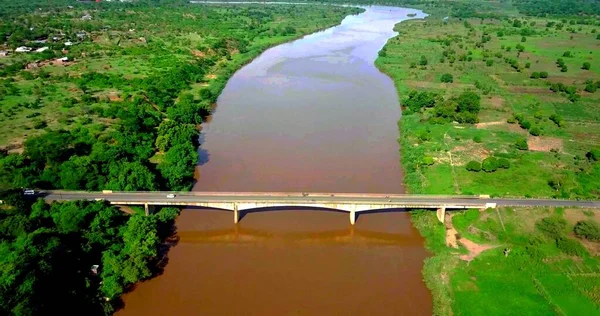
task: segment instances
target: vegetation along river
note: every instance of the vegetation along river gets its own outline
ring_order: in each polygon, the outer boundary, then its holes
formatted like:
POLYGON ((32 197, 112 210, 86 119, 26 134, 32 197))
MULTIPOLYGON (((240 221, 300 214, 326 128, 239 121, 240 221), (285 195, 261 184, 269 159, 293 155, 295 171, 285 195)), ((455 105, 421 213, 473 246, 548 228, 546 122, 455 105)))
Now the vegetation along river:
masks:
MULTIPOLYGON (((366 7, 362 14, 345 18, 341 25, 268 50, 233 76, 220 97, 214 114, 202 130, 199 180, 193 189, 203 191, 269 191, 403 193, 397 138, 400 108, 393 82, 373 65, 377 53, 390 37, 394 37, 393 26, 413 12, 420 18, 425 15, 417 10, 386 7, 366 7)), ((143 283, 124 297, 125 305, 121 315, 331 315, 335 314, 410 315, 430 315, 432 311, 431 297, 422 280, 421 271, 426 254, 420 234, 412 227, 407 213, 397 212, 361 215, 355 227, 351 227, 347 214, 312 210, 292 210, 249 213, 235 226, 231 212, 200 210, 184 210, 176 221, 179 243, 170 250, 168 264, 162 275, 143 283)))

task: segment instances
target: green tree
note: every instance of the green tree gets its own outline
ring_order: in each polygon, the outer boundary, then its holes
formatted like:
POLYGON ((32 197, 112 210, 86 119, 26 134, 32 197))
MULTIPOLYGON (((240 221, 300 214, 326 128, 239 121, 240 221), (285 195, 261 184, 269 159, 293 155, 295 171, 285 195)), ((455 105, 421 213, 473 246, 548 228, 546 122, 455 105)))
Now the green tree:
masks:
POLYGON ((515 147, 520 150, 528 150, 528 144, 526 139, 522 138, 518 140, 517 140, 515 144, 515 147))
POLYGON ((481 171, 482 168, 481 163, 480 163, 476 161, 469 161, 466 166, 466 169, 469 171, 477 172, 481 171))
POLYGON ((484 159, 482 163, 482 170, 484 170, 486 172, 493 172, 497 170, 498 168, 498 160, 494 157, 489 157, 485 159, 484 159))
POLYGON ((441 82, 446 83, 452 83, 453 81, 453 76, 451 74, 447 73, 446 73, 441 76, 441 82))
POLYGON ((137 161, 133 162, 124 162, 114 163, 110 165, 107 180, 106 189, 121 191, 137 191, 141 190, 148 191, 157 190, 158 186, 154 174, 149 169, 149 168, 140 162, 137 161))
POLYGON ((592 220, 584 220, 578 221, 574 228, 574 233, 580 238, 584 238, 593 241, 600 241, 600 225, 592 220))
POLYGON ((591 68, 591 64, 588 62, 584 62, 582 66, 582 69, 585 70, 590 70, 591 68))

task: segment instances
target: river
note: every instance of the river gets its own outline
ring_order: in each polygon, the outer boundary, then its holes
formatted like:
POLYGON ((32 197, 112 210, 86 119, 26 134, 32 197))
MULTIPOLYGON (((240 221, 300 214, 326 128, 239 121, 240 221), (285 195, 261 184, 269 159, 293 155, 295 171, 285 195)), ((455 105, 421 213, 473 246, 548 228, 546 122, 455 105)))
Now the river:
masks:
MULTIPOLYGON (((395 35, 392 27, 412 12, 423 18, 423 13, 417 10, 386 7, 365 7, 366 11, 358 16, 349 16, 338 26, 268 50, 233 76, 219 98, 217 107, 209 123, 203 124, 199 180, 193 189, 204 191, 266 191, 403 193, 402 176, 399 161, 397 122, 401 114, 396 92, 392 80, 377 70, 373 63, 386 40, 395 35)), ((250 213, 235 226, 231 213, 217 210, 184 210, 176 221, 179 243, 169 251, 169 261, 162 275, 138 285, 135 290, 124 296, 125 307, 119 315, 360 315, 432 315, 432 299, 422 280, 421 268, 427 255, 422 239, 410 223, 409 214, 401 212, 374 213, 360 216, 352 228, 347 214, 303 209, 250 213)))

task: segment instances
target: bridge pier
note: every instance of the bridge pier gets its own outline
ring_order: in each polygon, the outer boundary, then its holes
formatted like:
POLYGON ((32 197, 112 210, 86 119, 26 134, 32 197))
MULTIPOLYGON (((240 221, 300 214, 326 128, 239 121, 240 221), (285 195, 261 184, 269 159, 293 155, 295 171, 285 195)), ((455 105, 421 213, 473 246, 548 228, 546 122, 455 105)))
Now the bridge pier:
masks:
POLYGON ((445 222, 445 217, 446 207, 444 206, 445 207, 438 208, 436 212, 437 217, 440 222, 443 223, 445 222))
POLYGON ((236 203, 234 203, 233 212, 234 210, 234 224, 237 224, 239 222, 240 216, 238 208, 238 204, 236 203))
POLYGON ((145 216, 149 216, 149 207, 148 203, 146 203, 144 204, 145 216))
POLYGON ((350 220, 351 225, 354 225, 356 220, 356 212, 352 210, 349 214, 350 220))

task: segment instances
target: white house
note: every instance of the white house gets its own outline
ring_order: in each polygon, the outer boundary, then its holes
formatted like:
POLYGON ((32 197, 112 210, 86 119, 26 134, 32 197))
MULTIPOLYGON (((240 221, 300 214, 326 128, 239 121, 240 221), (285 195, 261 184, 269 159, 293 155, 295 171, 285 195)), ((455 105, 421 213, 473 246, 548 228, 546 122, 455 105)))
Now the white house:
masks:
POLYGON ((66 46, 71 46, 74 44, 70 41, 68 41, 63 44, 66 46))
POLYGON ((37 53, 45 51, 49 49, 49 47, 43 47, 36 50, 36 52, 39 52, 37 53))

